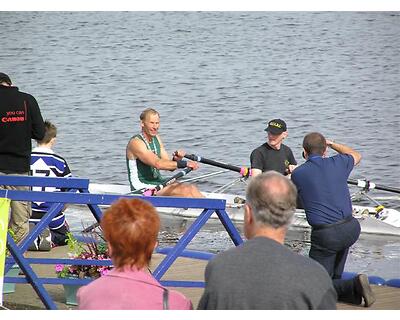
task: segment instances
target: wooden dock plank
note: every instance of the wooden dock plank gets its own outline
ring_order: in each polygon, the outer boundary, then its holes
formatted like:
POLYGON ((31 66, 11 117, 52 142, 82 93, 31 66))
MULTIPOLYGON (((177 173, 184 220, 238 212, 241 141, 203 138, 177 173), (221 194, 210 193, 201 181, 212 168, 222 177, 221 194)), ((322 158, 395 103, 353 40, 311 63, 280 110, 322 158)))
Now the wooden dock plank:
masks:
POLYGON ((392 287, 372 285, 372 289, 376 296, 376 301, 371 307, 367 308, 361 306, 357 306, 341 303, 337 303, 337 308, 343 310, 400 310, 400 288, 396 288, 392 287))
MULTIPOLYGON (((204 281, 204 271, 207 261, 184 258, 178 258, 161 280, 181 280, 204 281)), ((376 295, 377 299, 374 305, 368 308, 340 303, 337 304, 338 309, 343 310, 400 310, 400 288, 373 285, 373 290, 376 295)), ((16 293, 4 294, 5 306, 12 309, 44 309, 44 306, 31 286, 27 284, 16 284, 16 293)), ((59 309, 76 309, 76 307, 67 305, 65 303, 63 288, 61 285, 45 285, 46 288, 59 309)), ((67 247, 58 247, 49 252, 28 252, 28 257, 55 258, 60 258, 67 257, 67 247)), ((192 300, 195 309, 203 292, 203 288, 173 288, 179 291, 192 300)), ((34 270, 41 276, 48 277, 55 277, 54 265, 33 265, 34 270)), ((151 270, 154 270, 164 257, 163 255, 155 254, 152 259, 151 270)))

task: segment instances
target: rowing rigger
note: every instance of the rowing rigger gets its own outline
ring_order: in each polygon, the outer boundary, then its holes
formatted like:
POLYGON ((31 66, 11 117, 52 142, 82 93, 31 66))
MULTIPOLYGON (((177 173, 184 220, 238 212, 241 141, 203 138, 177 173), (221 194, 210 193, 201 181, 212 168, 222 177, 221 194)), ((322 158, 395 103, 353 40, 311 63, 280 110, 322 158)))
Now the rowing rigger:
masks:
MULTIPOLYGON (((145 188, 135 191, 131 192, 125 195, 135 195, 150 196, 154 196, 158 193, 157 192, 161 190, 165 187, 173 183, 178 179, 186 175, 194 169, 187 167, 186 168, 178 172, 174 175, 168 178, 162 183, 153 187, 149 188, 145 188)), ((82 232, 84 233, 92 231, 94 229, 100 225, 100 223, 96 222, 83 230, 82 232)))
MULTIPOLYGON (((251 176, 251 168, 243 167, 239 167, 232 165, 219 162, 209 159, 193 154, 185 154, 185 158, 195 161, 214 166, 221 168, 226 169, 240 173, 242 176, 247 177, 251 176)), ((355 185, 366 190, 366 191, 374 189, 392 192, 400 194, 400 189, 398 188, 387 186, 378 185, 374 183, 367 180, 355 180, 349 179, 347 182, 348 184, 355 185)))
POLYGON ((347 182, 349 183, 347 184, 355 185, 367 191, 374 189, 391 192, 400 194, 400 189, 398 188, 387 186, 378 185, 374 183, 367 180, 353 180, 349 179, 347 182))
MULTIPOLYGON (((375 207, 370 207, 353 205, 353 213, 360 223, 362 232, 370 233, 385 234, 400 236, 400 212, 394 209, 390 209, 386 208, 368 195, 368 189, 374 189, 374 188, 388 191, 397 192, 398 189, 389 187, 379 186, 376 188, 376 184, 366 182, 365 180, 359 180, 355 182, 351 179, 349 183, 365 189, 360 191, 360 195, 364 196, 375 203, 375 207), (368 215, 364 212, 368 209, 368 215)), ((209 193, 203 192, 205 196, 210 198, 225 199, 229 208, 228 214, 232 221, 243 221, 243 212, 241 209, 241 202, 236 201, 237 195, 221 193, 222 189, 209 193)), ((186 158, 221 168, 227 171, 232 171, 240 173, 246 173, 246 170, 239 167, 216 161, 194 155, 189 154, 186 158)), ((197 210, 175 210, 162 211, 163 213, 192 218, 196 217, 202 212, 197 210)), ((298 209, 295 214, 296 220, 295 226, 302 227, 307 227, 308 225, 305 219, 304 211, 298 209)), ((119 190, 119 194, 124 195, 128 193, 129 187, 120 188, 114 189, 113 193, 118 193, 116 190, 119 190)), ((247 176, 242 176, 238 179, 234 180, 238 182, 245 182, 247 176)), ((223 173, 223 171, 205 175, 202 178, 217 174, 223 173)), ((223 186, 224 189, 232 184, 233 183, 223 186)), ((94 187, 92 190, 96 190, 94 187)), ((247 170, 248 175, 249 169, 247 170)))
POLYGON ((186 175, 194 169, 187 167, 186 168, 180 171, 174 175, 168 178, 162 183, 153 187, 149 188, 145 188, 138 191, 135 191, 128 194, 141 194, 144 196, 151 196, 156 195, 157 192, 161 190, 165 187, 173 183, 178 179, 186 175))

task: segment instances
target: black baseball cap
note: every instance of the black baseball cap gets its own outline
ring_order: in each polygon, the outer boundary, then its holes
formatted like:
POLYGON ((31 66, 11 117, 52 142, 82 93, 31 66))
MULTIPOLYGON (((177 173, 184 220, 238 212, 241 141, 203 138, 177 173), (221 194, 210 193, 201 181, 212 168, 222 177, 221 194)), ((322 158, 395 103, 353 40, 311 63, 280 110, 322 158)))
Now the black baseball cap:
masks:
POLYGON ((10 78, 7 74, 3 73, 0 72, 0 83, 5 82, 9 85, 13 84, 12 83, 10 78))
POLYGON ((283 120, 279 119, 274 119, 270 121, 269 120, 267 128, 264 130, 274 135, 278 135, 288 130, 285 122, 283 120))

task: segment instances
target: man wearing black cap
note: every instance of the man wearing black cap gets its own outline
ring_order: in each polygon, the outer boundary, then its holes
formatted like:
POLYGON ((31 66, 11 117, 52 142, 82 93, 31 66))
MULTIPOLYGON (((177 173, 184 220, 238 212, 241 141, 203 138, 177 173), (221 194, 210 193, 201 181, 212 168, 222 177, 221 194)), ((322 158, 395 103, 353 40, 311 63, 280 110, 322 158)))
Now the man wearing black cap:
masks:
MULTIPOLYGON (((17 87, 13 86, 10 77, 4 73, 0 73, 0 175, 28 175, 30 169, 31 139, 35 139, 39 140, 43 139, 45 132, 45 128, 42 116, 38 105, 35 99, 32 95, 19 91, 17 87)), ((31 213, 31 206, 29 202, 11 201, 11 209, 10 228, 14 231, 16 243, 20 242, 29 233, 29 220, 31 213)), ((29 190, 29 187, 5 186, 0 186, 0 188, 14 190, 29 190)))
POLYGON ((265 130, 268 134, 268 141, 254 150, 251 154, 250 158, 252 173, 253 177, 261 173, 269 170, 273 170, 285 175, 289 175, 293 171, 297 164, 297 163, 290 148, 281 142, 288 136, 286 123, 280 119, 274 119, 268 122, 268 126, 265 130))

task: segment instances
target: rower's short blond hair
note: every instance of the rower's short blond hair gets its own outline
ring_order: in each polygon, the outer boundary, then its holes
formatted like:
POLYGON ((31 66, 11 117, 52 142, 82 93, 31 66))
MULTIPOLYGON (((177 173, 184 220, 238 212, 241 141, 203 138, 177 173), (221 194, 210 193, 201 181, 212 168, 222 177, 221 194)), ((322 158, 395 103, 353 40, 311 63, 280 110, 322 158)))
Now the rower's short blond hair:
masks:
POLYGON ((160 116, 158 111, 153 108, 146 108, 140 115, 140 120, 143 121, 147 118, 148 115, 152 115, 156 114, 156 115, 160 116))

